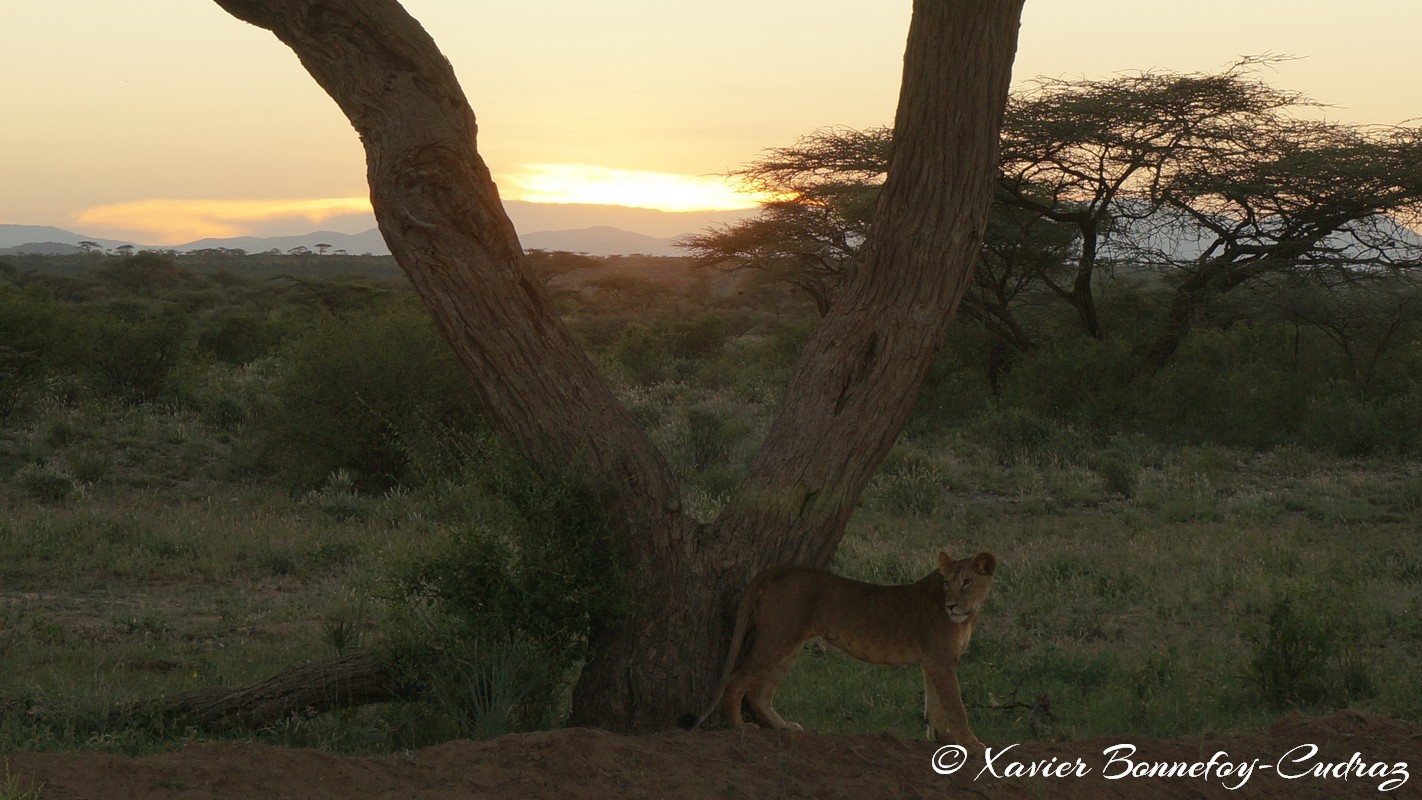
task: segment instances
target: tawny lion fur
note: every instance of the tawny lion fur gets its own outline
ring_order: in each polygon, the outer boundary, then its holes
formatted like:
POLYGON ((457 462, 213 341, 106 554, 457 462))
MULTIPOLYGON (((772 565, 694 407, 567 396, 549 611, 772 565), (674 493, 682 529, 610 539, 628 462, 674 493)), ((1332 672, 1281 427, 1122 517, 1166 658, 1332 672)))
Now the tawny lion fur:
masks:
POLYGON ((780 717, 772 705, 774 694, 807 639, 818 637, 857 659, 876 664, 921 664, 924 677, 926 710, 931 738, 980 751, 984 747, 969 727, 957 676, 957 663, 968 645, 982 603, 992 583, 997 559, 987 551, 956 562, 944 551, 937 557, 937 569, 913 584, 886 586, 851 580, 814 567, 786 565, 769 568, 751 582, 740 605, 718 692, 702 715, 683 721, 688 728, 701 724, 719 706, 728 725, 741 725, 743 700, 760 723, 776 729, 801 729, 780 717), (745 658, 736 663, 748 631, 755 633, 745 658))

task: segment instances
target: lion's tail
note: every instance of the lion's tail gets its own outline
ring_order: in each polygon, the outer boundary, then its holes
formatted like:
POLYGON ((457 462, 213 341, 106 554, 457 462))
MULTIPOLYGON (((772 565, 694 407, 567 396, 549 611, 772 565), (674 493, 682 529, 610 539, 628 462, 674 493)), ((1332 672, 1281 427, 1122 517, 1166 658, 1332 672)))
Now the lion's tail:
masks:
POLYGON ((689 711, 677 720, 679 727, 686 730, 692 730, 698 727, 714 712, 722 697, 736 665, 744 638, 749 626, 749 621, 763 587, 763 582, 757 577, 747 589, 739 607, 731 640, 718 687, 707 708, 698 716, 689 711))

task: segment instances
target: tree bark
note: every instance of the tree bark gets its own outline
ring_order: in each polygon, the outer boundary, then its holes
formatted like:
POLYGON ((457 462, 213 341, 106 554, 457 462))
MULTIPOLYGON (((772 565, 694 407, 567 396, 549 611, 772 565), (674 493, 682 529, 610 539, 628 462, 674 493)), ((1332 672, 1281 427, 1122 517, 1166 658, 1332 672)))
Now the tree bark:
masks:
POLYGON ((128 717, 141 713, 152 713, 206 730, 252 729, 276 723, 293 716, 307 717, 330 710, 399 699, 405 696, 403 690, 391 674, 389 665, 382 654, 366 652, 314 662, 289 669, 255 684, 233 688, 198 689, 157 702, 129 705, 115 709, 115 716, 128 717))
POLYGON ((997 138, 1006 98, 1022 0, 914 0, 892 160, 871 231, 849 280, 809 342, 785 395, 785 403, 736 497, 714 523, 705 527, 681 513, 676 481, 664 459, 578 348, 527 265, 488 171, 477 152, 475 118, 448 65, 424 30, 393 0, 215 0, 232 15, 273 31, 340 106, 365 143, 372 204, 388 244, 477 384, 488 417, 537 463, 573 472, 610 492, 613 507, 607 543, 639 566, 632 589, 636 606, 627 620, 592 631, 593 654, 574 692, 573 722, 633 732, 667 728, 684 712, 704 706, 715 688, 734 606, 748 580, 763 567, 782 562, 827 563, 859 495, 905 423, 922 380, 976 264, 995 173, 997 138))

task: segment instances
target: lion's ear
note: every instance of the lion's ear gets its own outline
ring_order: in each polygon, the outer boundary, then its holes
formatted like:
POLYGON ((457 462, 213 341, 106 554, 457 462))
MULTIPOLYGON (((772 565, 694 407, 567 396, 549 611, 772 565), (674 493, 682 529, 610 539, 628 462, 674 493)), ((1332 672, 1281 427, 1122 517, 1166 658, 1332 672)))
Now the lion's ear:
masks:
POLYGON ((955 562, 946 551, 940 551, 937 557, 937 569, 946 576, 951 571, 955 562))
POLYGON ((994 574, 997 563, 995 556, 989 552, 984 551, 976 555, 971 562, 974 571, 981 575, 990 576, 994 574))

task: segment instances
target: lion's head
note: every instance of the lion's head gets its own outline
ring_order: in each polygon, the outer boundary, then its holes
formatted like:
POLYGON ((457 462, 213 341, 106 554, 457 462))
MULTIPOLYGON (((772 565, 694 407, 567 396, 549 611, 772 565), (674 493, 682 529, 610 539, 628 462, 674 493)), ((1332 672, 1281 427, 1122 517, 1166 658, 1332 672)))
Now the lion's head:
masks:
POLYGON ((978 610, 988 593, 996 567, 996 559, 990 552, 982 552, 969 559, 956 561, 944 550, 938 555, 937 565, 944 582, 944 608, 953 623, 961 623, 971 618, 978 610))

